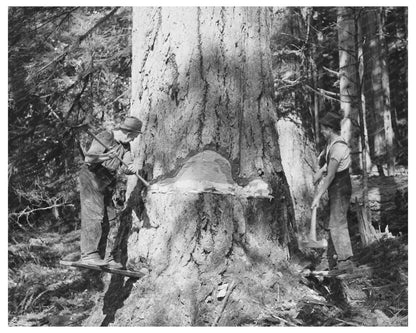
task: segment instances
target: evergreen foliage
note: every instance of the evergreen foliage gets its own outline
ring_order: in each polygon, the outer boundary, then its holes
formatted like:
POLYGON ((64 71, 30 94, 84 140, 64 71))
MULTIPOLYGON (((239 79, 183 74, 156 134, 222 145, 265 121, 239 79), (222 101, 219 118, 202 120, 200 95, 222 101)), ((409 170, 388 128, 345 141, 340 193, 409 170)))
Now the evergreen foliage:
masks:
MULTIPOLYGON (((24 227, 36 220, 40 213, 54 211, 56 217, 68 208, 69 202, 76 203, 78 199, 76 191, 76 174, 81 161, 80 144, 84 146, 89 139, 77 126, 88 121, 93 127, 110 126, 128 112, 130 94, 131 40, 131 8, 80 7, 9 7, 9 198, 9 211, 13 228, 17 226, 24 227)), ((77 214, 70 208, 71 220, 77 214)))
MULTIPOLYGON (((317 107, 321 116, 330 110, 339 108, 339 61, 337 13, 337 7, 279 7, 274 10, 275 20, 272 30, 276 32, 271 37, 271 46, 273 54, 273 66, 275 81, 275 94, 279 112, 283 115, 295 112, 308 124, 312 124, 314 117, 314 98, 318 97, 317 107)), ((393 124, 398 152, 398 162, 403 165, 407 165, 407 103, 408 99, 407 60, 407 7, 383 7, 383 31, 387 46, 388 68, 390 80, 390 87, 393 124)), ((356 23, 368 11, 380 10, 380 7, 357 7, 354 11, 356 23)))

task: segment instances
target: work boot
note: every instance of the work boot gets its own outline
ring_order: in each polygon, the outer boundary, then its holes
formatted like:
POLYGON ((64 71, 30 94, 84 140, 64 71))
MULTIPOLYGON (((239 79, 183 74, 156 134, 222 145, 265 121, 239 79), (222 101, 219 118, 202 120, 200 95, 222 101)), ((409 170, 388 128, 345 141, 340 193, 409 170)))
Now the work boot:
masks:
POLYGON ((107 261, 106 261, 102 259, 101 258, 97 252, 94 252, 87 255, 82 255, 80 260, 79 263, 83 264, 101 266, 106 266, 108 265, 107 261))
POLYGON ((338 261, 337 266, 337 270, 342 271, 344 271, 348 273, 352 273, 355 267, 354 263, 349 259, 346 260, 338 261))
POLYGON ((327 258, 323 258, 322 260, 321 258, 321 261, 315 268, 316 271, 328 271, 329 269, 329 263, 327 258))
POLYGON ((115 261, 114 257, 111 254, 106 260, 108 269, 109 268, 118 269, 123 269, 123 265, 120 263, 115 261))

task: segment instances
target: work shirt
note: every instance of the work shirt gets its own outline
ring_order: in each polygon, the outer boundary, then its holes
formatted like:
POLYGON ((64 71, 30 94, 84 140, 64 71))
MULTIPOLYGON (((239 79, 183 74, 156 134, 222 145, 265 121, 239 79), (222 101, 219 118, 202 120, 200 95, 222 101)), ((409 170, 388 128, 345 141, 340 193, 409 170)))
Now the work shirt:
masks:
POLYGON ((331 159, 335 159, 339 164, 336 172, 340 172, 345 170, 349 168, 351 163, 350 150, 344 139, 340 136, 338 136, 327 145, 326 152, 326 160, 328 165, 330 160, 331 159))
MULTIPOLYGON (((101 131, 96 137, 109 148, 115 151, 118 157, 128 164, 132 163, 132 157, 129 149, 129 145, 125 145, 115 140, 114 135, 112 131, 101 131)), ((96 140, 94 139, 91 144, 90 148, 88 149, 87 154, 96 155, 107 153, 110 150, 108 150, 96 140)), ((105 168, 112 173, 115 173, 120 166, 121 162, 117 157, 113 158, 100 163, 105 168)))

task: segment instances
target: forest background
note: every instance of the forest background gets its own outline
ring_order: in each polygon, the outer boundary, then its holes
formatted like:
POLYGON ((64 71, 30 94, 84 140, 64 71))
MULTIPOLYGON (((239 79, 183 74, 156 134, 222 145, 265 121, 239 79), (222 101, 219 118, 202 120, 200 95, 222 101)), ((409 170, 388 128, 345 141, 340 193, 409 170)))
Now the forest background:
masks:
MULTIPOLYGON (((54 231, 63 234, 79 229, 78 211, 79 207, 76 179, 76 174, 81 162, 81 152, 91 139, 76 127, 87 120, 95 128, 112 126, 127 114, 130 106, 131 62, 131 8, 122 8, 115 11, 109 8, 98 7, 80 10, 75 7, 60 8, 53 8, 35 13, 17 9, 9 23, 9 80, 9 84, 8 107, 9 111, 8 120, 8 240, 18 243, 33 240, 33 233, 54 231), (69 24, 68 17, 74 20, 77 24, 69 24), (38 26, 36 33, 32 28, 34 23, 38 26), (15 38, 20 44, 12 44, 15 38)), ((299 41, 288 36, 272 40, 276 48, 286 51, 276 55, 276 59, 283 56, 289 65, 285 68, 275 68, 276 87, 276 98, 282 109, 303 103, 306 111, 305 118, 310 124, 312 133, 316 130, 314 120, 317 114, 323 114, 337 103, 336 99, 339 92, 339 81, 332 69, 338 66, 338 48, 335 36, 336 12, 323 8, 315 12, 311 6, 310 14, 296 13, 301 18, 307 17, 321 26, 311 43, 301 45, 299 41), (308 97, 298 98, 294 95, 308 97)), ((388 64, 390 79, 392 122, 395 140, 394 165, 408 167, 408 132, 407 85, 408 69, 402 64, 407 64, 407 24, 405 12, 387 7, 382 15, 386 36, 387 53, 383 53, 388 64)), ((16 312, 35 306, 21 301, 16 304, 16 312)), ((384 172, 388 173, 388 158, 385 154, 380 165, 386 165, 384 172)), ((294 29, 301 29, 296 22, 292 22, 294 29)), ((22 258, 17 258, 16 265, 20 266, 22 258)), ((317 139, 316 146, 322 145, 317 139)))

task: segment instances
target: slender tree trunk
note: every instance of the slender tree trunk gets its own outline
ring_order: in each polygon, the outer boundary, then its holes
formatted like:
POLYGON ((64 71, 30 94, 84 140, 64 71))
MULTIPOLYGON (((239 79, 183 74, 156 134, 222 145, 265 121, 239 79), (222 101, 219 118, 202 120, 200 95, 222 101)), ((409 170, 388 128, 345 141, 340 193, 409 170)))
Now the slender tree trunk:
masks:
POLYGON ((339 44, 340 78, 340 87, 341 109, 343 113, 343 118, 341 131, 344 138, 350 146, 352 157, 352 163, 351 168, 353 173, 358 173, 361 169, 361 160, 360 135, 359 108, 361 104, 360 85, 360 81, 358 73, 358 69, 359 63, 357 57, 357 46, 355 41, 355 37, 357 33, 355 24, 354 13, 354 9, 347 7, 340 7, 338 10, 338 40, 339 44))
MULTIPOLYGON (((363 74, 363 64, 361 60, 362 56, 362 45, 359 41, 362 32, 360 28, 358 20, 356 18, 354 19, 355 25, 355 32, 354 36, 356 47, 355 46, 356 54, 356 58, 358 62, 358 66, 356 68, 358 75, 359 81, 358 86, 360 93, 360 102, 357 107, 359 116, 360 134, 360 139, 362 155, 363 157, 367 157, 367 150, 368 146, 367 145, 365 123, 365 98, 362 98, 362 83, 361 85, 363 74)), ((363 187, 364 205, 366 212, 370 213, 368 205, 368 181, 367 158, 362 158, 363 187)), ((369 220, 371 221, 371 217, 369 220)))
POLYGON ((356 210, 357 208, 358 225, 362 242, 364 246, 367 246, 378 239, 374 228, 372 225, 371 210, 369 206, 368 185, 368 175, 370 160, 368 151, 368 138, 366 128, 366 101, 363 90, 364 72, 363 52, 362 33, 363 33, 359 18, 355 17, 354 21, 356 26, 355 31, 357 32, 354 36, 357 52, 356 57, 359 62, 359 66, 357 67, 358 77, 360 78, 359 85, 361 100, 361 102, 358 107, 360 130, 360 139, 362 155, 362 172, 363 176, 362 180, 363 192, 363 206, 360 208, 357 204, 356 210))
POLYGON ((388 48, 386 44, 385 38, 384 27, 384 10, 382 7, 379 9, 378 32, 379 30, 381 53, 380 51, 382 70, 382 85, 384 106, 382 114, 385 136, 386 155, 388 175, 393 177, 395 173, 395 164, 394 141, 394 135, 392 123, 392 116, 390 98, 390 84, 388 66, 388 48))
MULTIPOLYGON (((317 92, 319 88, 319 71, 316 62, 314 58, 316 54, 316 46, 318 41, 314 39, 312 43, 310 61, 311 65, 313 89, 314 89, 313 99, 314 103, 313 109, 314 111, 313 116, 314 122, 315 144, 316 147, 320 147, 320 129, 319 125, 320 109, 320 96, 317 92)), ((311 19, 312 13, 310 13, 308 24, 311 25, 311 19)))
POLYGON ((143 175, 152 185, 145 189, 134 177, 129 179, 128 208, 134 211, 133 218, 122 223, 129 226, 126 240, 121 246, 123 259, 129 267, 137 268, 145 264, 150 270, 149 276, 130 285, 110 284, 102 303, 98 304, 88 324, 105 324, 146 326, 209 325, 214 323, 213 314, 222 312, 223 307, 217 289, 237 285, 227 297, 227 311, 214 321, 220 325, 237 325, 248 318, 256 318, 261 312, 261 305, 254 302, 249 295, 264 293, 271 302, 274 291, 259 281, 262 274, 272 274, 290 257, 290 249, 296 246, 294 213, 289 188, 282 168, 273 91, 270 44, 271 12, 266 8, 221 8, 217 7, 149 8, 138 7, 133 10, 133 66, 132 113, 144 121, 143 133, 134 146, 134 153, 142 157, 143 175))
POLYGON ((372 168, 372 163, 370 155, 370 148, 368 132, 368 115, 368 106, 367 100, 365 94, 366 82, 367 78, 365 74, 365 66, 363 52, 364 54, 364 48, 362 23, 360 19, 356 17, 355 21, 357 34, 356 35, 357 54, 357 58, 359 62, 359 79, 360 77, 359 85, 361 101, 360 108, 359 106, 360 118, 361 138, 361 142, 362 156, 365 156, 366 158, 362 160, 362 169, 366 174, 370 173, 372 168))
POLYGON ((367 73, 366 87, 365 91, 366 95, 367 105, 371 106, 371 112, 368 113, 369 122, 368 123, 371 150, 373 162, 378 165, 380 172, 383 172, 382 166, 386 163, 388 174, 393 175, 395 161, 393 149, 393 132, 390 105, 389 77, 388 73, 385 48, 384 37, 379 8, 366 8, 361 22, 363 27, 365 41, 363 45, 364 49, 365 70, 367 73))

